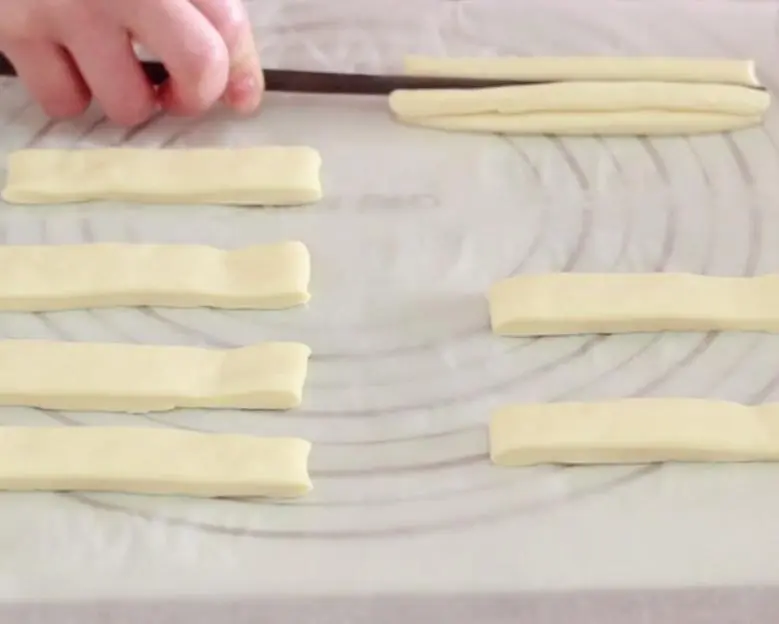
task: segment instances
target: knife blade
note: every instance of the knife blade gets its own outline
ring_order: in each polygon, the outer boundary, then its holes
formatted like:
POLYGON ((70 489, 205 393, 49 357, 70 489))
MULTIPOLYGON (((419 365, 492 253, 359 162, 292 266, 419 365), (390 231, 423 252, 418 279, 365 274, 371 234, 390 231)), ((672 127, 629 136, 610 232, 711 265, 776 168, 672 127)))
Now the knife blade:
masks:
POLYGON ((351 73, 337 73, 291 70, 271 70, 265 70, 266 87, 269 91, 330 94, 385 95, 399 89, 469 89, 516 85, 540 84, 539 82, 486 79, 396 75, 382 75, 351 73))
MULTIPOLYGON (((265 69, 264 72, 267 91, 304 93, 382 95, 400 89, 429 89, 480 88, 520 84, 538 84, 533 82, 507 80, 416 76, 394 75, 380 75, 353 73, 339 73, 297 70, 265 69)), ((161 85, 169 75, 164 65, 156 61, 142 61, 142 68, 153 85, 161 85)), ((0 76, 16 76, 16 71, 12 64, 4 55, 0 54, 0 76)))

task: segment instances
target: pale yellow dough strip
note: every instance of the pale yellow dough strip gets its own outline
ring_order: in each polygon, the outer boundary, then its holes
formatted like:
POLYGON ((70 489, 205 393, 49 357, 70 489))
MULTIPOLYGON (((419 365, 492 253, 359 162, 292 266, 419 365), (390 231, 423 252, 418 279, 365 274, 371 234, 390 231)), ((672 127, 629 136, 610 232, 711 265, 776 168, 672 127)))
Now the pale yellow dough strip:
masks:
POLYGON ((400 117, 434 117, 499 113, 503 115, 567 113, 644 112, 710 113, 756 117, 763 115, 770 105, 770 95, 765 91, 735 85, 640 82, 572 82, 479 89, 399 90, 390 94, 389 103, 391 110, 400 117))
POLYGON ((6 202, 21 204, 66 203, 106 200, 149 203, 265 205, 295 205, 316 202, 322 197, 319 175, 321 159, 317 151, 307 147, 273 147, 251 148, 146 149, 120 148, 72 150, 46 149, 33 149, 14 152, 9 156, 7 183, 2 196, 6 202))
POLYGON ((0 246, 0 310, 41 311, 122 306, 201 307, 225 308, 283 309, 309 301, 310 257, 307 248, 301 242, 285 242, 280 244, 260 245, 229 251, 201 245, 105 244, 29 246, 0 246))
POLYGON ((706 134, 737 130, 759 125, 762 121, 762 117, 709 113, 690 113, 655 111, 628 111, 624 112, 590 113, 535 113, 514 115, 490 114, 426 117, 399 117, 400 121, 407 124, 442 130, 481 133, 497 133, 531 135, 590 136, 671 136, 706 134))
POLYGON ((752 407, 726 402, 695 399, 626 399, 613 401, 586 403, 557 403, 509 406, 496 410, 490 424, 490 455, 495 464, 506 466, 522 466, 538 464, 628 464, 676 461, 685 462, 779 461, 779 405, 752 407))
POLYGON ((753 61, 745 59, 688 58, 680 57, 619 57, 597 56, 563 57, 502 57, 442 58, 419 56, 409 56, 404 61, 404 70, 407 74, 414 75, 507 79, 527 81, 565 81, 569 80, 590 81, 646 80, 651 81, 714 83, 760 86, 753 61))
POLYGON ((679 273, 616 274, 553 273, 516 276, 496 283, 488 293, 492 329, 497 334, 505 336, 530 336, 675 331, 752 331, 779 332, 779 274, 745 278, 707 276, 679 273))
POLYGON ((27 406, 58 410, 98 411, 139 413, 170 410, 176 408, 290 409, 301 403, 310 349, 299 343, 262 343, 247 347, 223 350, 188 347, 39 341, 33 340, 0 341, 0 405, 27 406))
POLYGON ((265 438, 227 434, 210 434, 158 428, 24 427, 0 427, 0 491, 102 491, 143 494, 181 495, 196 497, 300 497, 312 489, 307 467, 311 444, 307 441, 295 438, 265 438))

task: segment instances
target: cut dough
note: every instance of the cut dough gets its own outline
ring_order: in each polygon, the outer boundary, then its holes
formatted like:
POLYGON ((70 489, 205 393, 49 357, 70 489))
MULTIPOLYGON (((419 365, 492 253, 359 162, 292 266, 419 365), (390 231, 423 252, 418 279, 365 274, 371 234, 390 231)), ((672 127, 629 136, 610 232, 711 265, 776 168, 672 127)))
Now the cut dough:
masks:
POLYGON ((56 342, 28 340, 0 341, 0 405, 28 406, 58 410, 99 411, 139 413, 170 410, 177 407, 255 409, 290 409, 301 403, 310 349, 300 343, 264 343, 242 348, 219 350, 188 347, 56 342))
POLYGON ((259 205, 296 205, 318 201, 322 196, 319 178, 321 159, 317 151, 307 147, 262 147, 235 149, 136 149, 122 148, 77 150, 35 149, 14 152, 9 157, 7 185, 2 195, 6 202, 21 204, 62 203, 108 200, 133 202, 259 205))
POLYGON ((515 115, 533 113, 577 113, 640 112, 645 115, 652 112, 711 113, 756 117, 763 116, 770 104, 770 95, 765 91, 740 86, 712 84, 687 84, 652 82, 566 82, 523 86, 511 86, 482 89, 400 90, 393 92, 389 99, 390 109, 400 117, 432 117, 487 114, 515 115))
POLYGON ((310 257, 307 249, 300 241, 277 244, 256 246, 230 251, 199 245, 104 244, 51 246, 0 246, 0 310, 42 311, 119 306, 144 306, 282 309, 309 301, 310 257))
POLYGON ((310 442, 295 438, 263 438, 240 435, 200 433, 158 428, 24 427, 0 427, 0 490, 13 491, 107 491, 128 493, 182 495, 198 497, 299 497, 312 489, 307 469, 310 442))
POLYGON ((441 58, 418 56, 410 56, 405 59, 404 69, 407 74, 414 75, 505 79, 528 81, 568 81, 634 80, 735 84, 749 86, 760 86, 753 60, 702 58, 625 57, 592 56, 562 57, 441 58))
POLYGON ((431 117, 402 117, 398 119, 406 124, 451 131, 537 135, 629 135, 633 136, 706 134, 736 130, 758 125, 763 121, 760 117, 707 113, 690 113, 651 111, 631 111, 603 113, 534 113, 523 115, 484 114, 431 117))
POLYGON ((555 273, 517 276, 495 283, 488 295, 492 328, 496 334, 507 336, 527 336, 674 331, 721 331, 730 330, 779 332, 779 274, 747 278, 717 277, 681 273, 619 274, 555 273))
POLYGON ((628 399, 614 401, 587 403, 558 403, 510 406, 497 410, 490 423, 490 454, 495 465, 520 466, 539 464, 627 464, 675 461, 710 462, 779 461, 779 405, 749 407, 733 403, 695 399, 628 399))

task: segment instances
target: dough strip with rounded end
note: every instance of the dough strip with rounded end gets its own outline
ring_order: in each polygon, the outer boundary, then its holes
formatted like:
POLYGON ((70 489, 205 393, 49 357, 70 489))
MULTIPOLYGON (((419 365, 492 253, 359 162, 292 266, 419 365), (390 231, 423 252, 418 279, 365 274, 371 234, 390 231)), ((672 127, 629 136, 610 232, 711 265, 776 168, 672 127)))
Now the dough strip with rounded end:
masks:
POLYGON ((286 242, 227 251, 203 245, 110 244, 0 246, 0 311, 44 311, 122 306, 203 307, 223 308, 282 309, 305 303, 309 300, 310 258, 307 248, 301 242, 286 242))
POLYGON ((246 347, 222 350, 188 347, 40 341, 36 340, 0 340, 0 405, 27 406, 58 410, 97 411, 138 413, 170 410, 177 408, 289 409, 300 405, 310 351, 306 345, 290 342, 262 343, 246 347))
POLYGON ((389 97, 390 109, 400 117, 434 117, 499 113, 505 115, 567 113, 645 112, 712 113, 753 117, 762 116, 770 106, 770 95, 765 91, 735 85, 646 82, 572 82, 473 89, 396 90, 389 97))
POLYGON ((488 295, 492 329, 496 334, 506 336, 529 336, 676 331, 752 331, 779 332, 779 275, 767 275, 748 278, 707 276, 681 273, 617 274, 554 273, 519 275, 493 284, 488 295))
POLYGON ((29 149, 10 153, 7 182, 2 197, 8 203, 27 204, 68 203, 107 200, 146 203, 264 205, 295 205, 315 202, 323 197, 319 177, 321 158, 317 151, 308 147, 271 147, 250 148, 145 149, 121 148, 72 150, 50 149, 29 149))
POLYGON ((490 452, 493 463, 505 466, 523 466, 539 464, 627 464, 677 461, 684 462, 724 462, 779 461, 779 404, 752 407, 722 401, 670 398, 649 398, 586 403, 559 403, 516 405, 497 409, 490 422, 490 452))
POLYGON ((0 427, 0 491, 84 491, 174 495, 198 497, 300 497, 312 489, 307 466, 311 445, 308 441, 296 438, 264 438, 242 435, 202 433, 160 428, 48 427, 0 427))
POLYGON ((639 80, 654 81, 734 84, 748 86, 760 86, 753 60, 746 59, 665 57, 619 57, 597 56, 559 57, 481 57, 443 58, 420 56, 409 56, 404 59, 404 72, 409 75, 501 79, 524 81, 602 81, 639 80))

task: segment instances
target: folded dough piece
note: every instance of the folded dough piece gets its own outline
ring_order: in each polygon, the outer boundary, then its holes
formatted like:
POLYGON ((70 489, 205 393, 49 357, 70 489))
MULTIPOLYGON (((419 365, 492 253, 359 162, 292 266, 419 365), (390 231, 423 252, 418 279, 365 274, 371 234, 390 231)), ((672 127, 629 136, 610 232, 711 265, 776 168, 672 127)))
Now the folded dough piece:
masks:
POLYGON ((518 405, 501 408, 494 413, 490 425, 490 455, 495 464, 506 466, 522 466, 538 464, 626 464, 676 461, 695 462, 779 461, 779 405, 749 407, 733 403, 695 399, 627 399, 613 401, 586 403, 554 403, 535 405, 518 405))
POLYGON ((119 306, 148 306, 283 309, 309 301, 310 257, 307 248, 301 242, 285 242, 280 244, 260 245, 229 251, 201 245, 104 244, 48 246, 0 246, 0 310, 42 311, 119 306))
POLYGON ((111 200, 132 202, 261 205, 296 205, 318 201, 322 196, 319 175, 321 159, 317 151, 307 147, 272 147, 229 149, 141 149, 119 148, 72 150, 48 149, 31 149, 14 152, 9 156, 7 184, 1 197, 9 203, 28 204, 85 202, 95 200, 111 200))
POLYGON ((176 408, 290 409, 301 403, 310 349, 299 343, 263 343, 247 347, 224 350, 184 347, 38 341, 34 340, 0 341, 0 405, 28 406, 59 410, 124 412, 137 413, 170 410, 176 408))
POLYGON ((107 491, 128 493, 182 495, 197 497, 299 497, 312 489, 307 467, 311 444, 307 441, 295 438, 261 438, 242 435, 210 434, 158 428, 105 428, 83 427, 76 428, 0 427, 0 490, 13 491, 107 491))
POLYGON ((507 79, 523 81, 636 81, 640 80, 653 81, 714 83, 760 86, 753 60, 704 58, 582 56, 578 57, 504 57, 440 58, 420 56, 410 56, 404 59, 404 72, 411 75, 507 79))
POLYGON ((390 109, 399 117, 435 117, 478 114, 525 115, 531 113, 577 113, 639 112, 645 114, 651 111, 658 113, 708 113, 749 117, 761 117, 770 106, 770 96, 766 91, 742 86, 716 84, 652 82, 567 82, 520 86, 511 86, 477 89, 397 90, 389 96, 390 109))
POLYGON ((492 329, 497 334, 505 336, 529 336, 674 331, 714 331, 733 330, 779 332, 779 274, 745 278, 705 276, 681 273, 616 274, 553 273, 516 276, 496 283, 488 293, 492 329))
POLYGON ((571 135, 686 135, 729 131, 758 125, 770 103, 770 95, 758 88, 753 61, 699 59, 582 57, 578 58, 500 58, 442 59, 412 57, 406 60, 405 71, 410 74, 536 81, 564 81, 545 84, 466 90, 401 90, 390 95, 390 106, 400 121, 408 124, 444 130, 493 133, 571 135))

